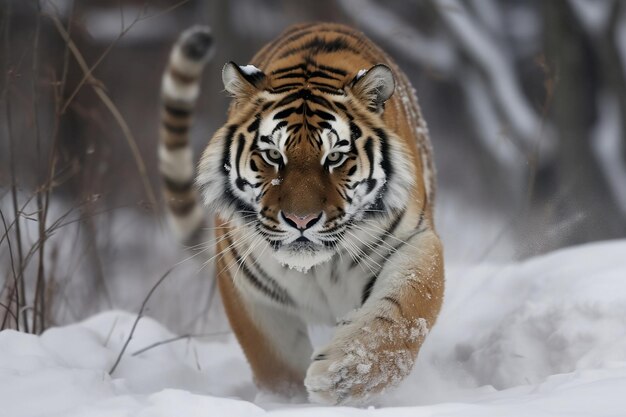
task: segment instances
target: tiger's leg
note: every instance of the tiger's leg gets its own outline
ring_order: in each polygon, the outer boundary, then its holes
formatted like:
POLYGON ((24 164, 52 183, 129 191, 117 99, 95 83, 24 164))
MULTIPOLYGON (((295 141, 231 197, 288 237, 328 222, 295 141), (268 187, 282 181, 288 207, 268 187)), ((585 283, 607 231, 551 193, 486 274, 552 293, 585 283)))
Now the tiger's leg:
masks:
MULTIPOLYGON (((238 289, 229 272, 225 271, 218 276, 218 284, 228 318, 231 325, 252 369, 256 385, 263 390, 289 396, 304 394, 303 380, 311 358, 312 348, 305 324, 298 318, 288 313, 256 301, 244 292, 238 289)), ((218 262, 218 271, 224 268, 223 262, 218 262)))
POLYGON ((420 347, 436 319, 442 303, 444 286, 442 248, 438 237, 434 232, 427 230, 412 238, 388 260, 379 276, 369 297, 363 306, 346 317, 345 324, 336 328, 334 336, 329 344, 315 352, 312 363, 307 372, 305 383, 311 401, 328 404, 354 404, 366 401, 368 397, 400 382, 411 370, 420 347))

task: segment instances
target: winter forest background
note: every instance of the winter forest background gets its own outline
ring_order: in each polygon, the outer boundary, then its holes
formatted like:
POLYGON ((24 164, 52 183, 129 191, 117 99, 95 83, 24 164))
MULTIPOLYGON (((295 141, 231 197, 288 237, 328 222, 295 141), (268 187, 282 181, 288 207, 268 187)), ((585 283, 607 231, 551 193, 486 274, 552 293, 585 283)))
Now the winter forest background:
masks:
POLYGON ((413 82, 431 133, 438 171, 437 229, 443 237, 447 264, 470 265, 517 260, 575 244, 626 237, 626 3, 621 1, 553 0, 413 0, 318 0, 314 1, 260 0, 203 1, 5 0, 0 1, 0 323, 3 328, 16 328, 38 333, 51 326, 81 320, 98 311, 116 308, 136 311, 157 279, 170 267, 179 264, 153 296, 148 313, 178 333, 220 330, 213 324, 211 267, 187 258, 189 254, 170 236, 163 221, 156 160, 160 79, 170 47, 179 32, 195 23, 211 25, 218 50, 206 69, 192 136, 196 156, 225 117, 228 98, 221 85, 220 69, 229 59, 244 65, 259 48, 294 23, 306 21, 339 21, 359 28, 392 55, 413 82))

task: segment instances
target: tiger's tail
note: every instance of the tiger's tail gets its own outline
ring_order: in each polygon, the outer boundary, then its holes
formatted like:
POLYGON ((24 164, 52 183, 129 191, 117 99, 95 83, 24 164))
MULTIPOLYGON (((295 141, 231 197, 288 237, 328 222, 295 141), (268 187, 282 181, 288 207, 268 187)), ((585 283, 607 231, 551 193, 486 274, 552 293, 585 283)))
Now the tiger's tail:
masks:
POLYGON ((213 54, 213 38, 209 28, 205 26, 195 26, 182 33, 173 47, 162 79, 161 90, 162 103, 159 152, 159 167, 163 183, 163 194, 167 209, 167 216, 172 230, 182 242, 194 241, 194 236, 201 227, 205 216, 199 200, 198 192, 194 183, 195 169, 192 150, 189 141, 189 134, 193 113, 200 90, 200 78, 203 68, 213 54))

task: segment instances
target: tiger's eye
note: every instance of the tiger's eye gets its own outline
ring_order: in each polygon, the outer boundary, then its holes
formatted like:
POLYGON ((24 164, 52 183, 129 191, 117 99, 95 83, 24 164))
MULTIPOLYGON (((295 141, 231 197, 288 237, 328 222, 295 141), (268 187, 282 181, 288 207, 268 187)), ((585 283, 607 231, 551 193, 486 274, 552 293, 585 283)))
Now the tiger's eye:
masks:
POLYGON ((281 152, 275 149, 272 149, 268 151, 268 158, 274 162, 278 162, 282 161, 282 157, 281 152))
POLYGON ((327 157, 327 161, 331 163, 334 163, 339 161, 341 157, 341 153, 339 152, 331 152, 327 157))

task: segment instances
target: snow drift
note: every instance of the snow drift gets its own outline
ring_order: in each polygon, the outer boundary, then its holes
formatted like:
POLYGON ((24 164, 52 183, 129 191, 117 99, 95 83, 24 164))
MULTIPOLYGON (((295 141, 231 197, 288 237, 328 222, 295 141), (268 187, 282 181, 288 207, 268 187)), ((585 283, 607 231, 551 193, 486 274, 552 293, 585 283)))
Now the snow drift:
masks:
POLYGON ((154 320, 142 317, 124 357, 113 375, 107 374, 129 334, 135 315, 111 310, 74 325, 50 329, 40 337, 9 331, 0 332, 0 416, 144 416, 252 416, 268 414, 291 416, 529 416, 623 416, 626 404, 626 239, 563 250, 521 263, 493 266, 448 268, 446 298, 442 314, 426 340, 413 372, 401 386, 379 397, 376 404, 367 408, 326 408, 309 405, 298 399, 277 398, 256 392, 245 359, 232 335, 215 334, 175 340, 140 352, 145 347, 177 337, 154 320))

